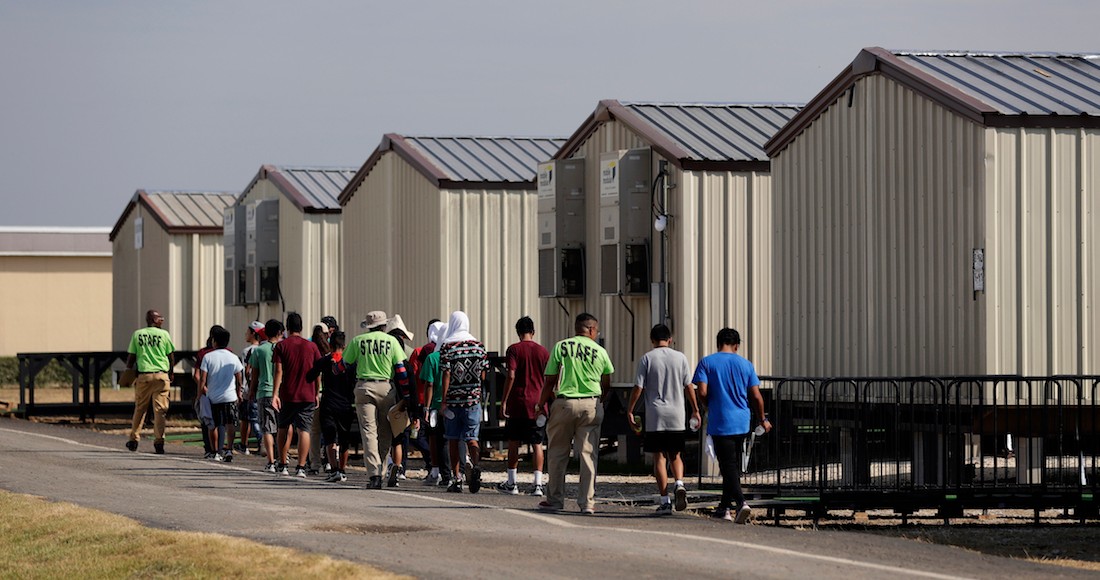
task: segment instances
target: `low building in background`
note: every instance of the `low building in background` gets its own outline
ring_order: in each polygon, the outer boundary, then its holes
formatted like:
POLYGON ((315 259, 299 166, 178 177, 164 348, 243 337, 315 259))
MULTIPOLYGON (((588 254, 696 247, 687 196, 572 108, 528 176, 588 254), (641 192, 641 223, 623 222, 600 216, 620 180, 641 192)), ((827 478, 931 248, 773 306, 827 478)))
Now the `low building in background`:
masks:
POLYGON ((112 299, 112 250, 107 228, 50 227, 0 227, 0 356, 13 356, 19 353, 44 352, 111 351, 112 299))
POLYGON ((116 350, 126 350, 133 330, 145 326, 145 312, 150 309, 158 309, 166 319, 164 326, 179 350, 196 350, 204 345, 210 326, 225 323, 222 234, 224 210, 236 200, 235 194, 222 192, 160 191, 137 190, 109 234, 113 249, 113 318, 111 343, 116 350))

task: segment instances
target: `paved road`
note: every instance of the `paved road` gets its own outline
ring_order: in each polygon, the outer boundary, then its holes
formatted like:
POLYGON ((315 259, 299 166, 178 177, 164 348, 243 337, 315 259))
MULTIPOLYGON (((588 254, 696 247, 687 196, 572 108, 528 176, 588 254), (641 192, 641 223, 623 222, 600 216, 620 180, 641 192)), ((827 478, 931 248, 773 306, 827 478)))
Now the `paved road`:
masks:
POLYGON ((258 458, 239 458, 234 464, 217 464, 200 459, 201 450, 169 444, 167 456, 152 455, 148 441, 137 454, 123 450, 123 438, 86 430, 0 419, 0 488, 47 497, 121 514, 158 528, 225 533, 275 545, 297 547, 420 577, 480 577, 509 574, 532 578, 599 576, 609 578, 846 578, 940 578, 1085 577, 1089 574, 1068 569, 981 555, 953 548, 865 534, 803 531, 767 526, 740 526, 681 514, 664 518, 650 517, 651 508, 607 507, 592 518, 573 513, 550 515, 535 512, 533 498, 488 492, 457 495, 412 484, 398 490, 368 491, 349 484, 327 484, 314 477, 307 480, 261 473, 258 458))

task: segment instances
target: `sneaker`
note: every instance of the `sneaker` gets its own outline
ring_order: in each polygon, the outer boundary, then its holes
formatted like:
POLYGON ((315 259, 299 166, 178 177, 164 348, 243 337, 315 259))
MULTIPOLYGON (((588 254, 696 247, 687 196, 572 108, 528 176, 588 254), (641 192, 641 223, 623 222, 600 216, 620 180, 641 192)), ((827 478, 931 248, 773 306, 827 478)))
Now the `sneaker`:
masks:
POLYGON ((581 515, 594 515, 596 510, 592 507, 585 507, 580 510, 581 515))
POLYGON ((138 443, 137 441, 129 440, 131 441, 127 441, 125 445, 128 450, 135 453, 138 448, 138 443))
POLYGON ((228 452, 223 453, 223 461, 227 463, 229 463, 233 461, 233 453, 230 451, 226 451, 228 452))
POLYGON ((468 459, 465 463, 464 468, 462 474, 463 478, 467 481, 471 481, 472 477, 473 465, 468 459))
POLYGON ((387 469, 386 486, 390 488, 398 486, 398 476, 399 466, 394 464, 390 464, 387 469))
POLYGON ((289 475, 288 466, 285 464, 279 464, 276 469, 276 472, 281 475, 289 475))
POLYGON ((500 483, 496 487, 497 491, 506 494, 514 495, 518 495, 519 491, 518 486, 514 483, 505 481, 500 483))
POLYGON ((399 481, 403 481, 407 480, 407 477, 405 472, 405 468, 403 466, 399 468, 397 478, 399 481))
POLYGON ((480 467, 475 466, 470 469, 469 486, 470 493, 478 493, 481 487, 481 471, 480 467))
POLYGON ((752 517, 752 509, 747 503, 743 503, 741 507, 737 511, 734 521, 737 524, 747 524, 752 517))
POLYGON ((553 512, 558 512, 562 510, 563 506, 550 503, 548 500, 542 500, 537 506, 540 511, 553 512))
POLYGON ((733 518, 728 509, 724 508, 716 508, 712 514, 711 518, 728 521, 732 521, 733 518))
POLYGON ((673 511, 673 507, 671 503, 661 503, 656 510, 655 515, 660 516, 672 515, 673 511))
POLYGON ((154 453, 157 454, 163 454, 165 453, 164 444, 163 442, 154 442, 154 453))
POLYGON ((674 491, 675 511, 684 511, 688 506, 686 489, 683 484, 677 484, 674 491))
POLYGON ((462 481, 458 479, 453 479, 446 489, 447 492, 454 493, 462 493, 462 481))
POLYGON ((216 460, 217 454, 213 452, 206 452, 204 455, 204 459, 209 460, 216 460))
POLYGON ((530 493, 530 495, 540 497, 544 496, 544 486, 541 484, 536 484, 530 493))
POLYGON ((244 445, 240 444, 241 443, 237 443, 233 445, 233 450, 236 452, 241 453, 245 453, 247 450, 244 445))
POLYGON ((307 478, 307 469, 303 466, 298 466, 295 472, 295 477, 302 478, 307 478))
POLYGON ((371 476, 367 485, 366 489, 382 489, 382 480, 381 476, 371 476))
POLYGON ((307 467, 306 472, 310 475, 316 475, 320 474, 320 470, 316 468, 312 467, 307 467))
POLYGON ((222 462, 224 461, 224 457, 222 453, 214 453, 212 459, 217 462, 222 462))
POLYGON ((325 474, 326 473, 331 473, 336 471, 330 463, 326 461, 323 466, 325 474))
POLYGON ((275 472, 276 474, 276 464, 274 463, 268 463, 264 469, 263 471, 274 474, 275 472))
POLYGON ((441 473, 441 478, 438 484, 443 487, 449 486, 452 480, 452 476, 449 472, 441 473))
POLYGON ((328 475, 325 480, 327 482, 345 482, 347 479, 346 475, 339 471, 334 471, 328 475))
POLYGON ((429 472, 429 474, 424 481, 424 485, 429 486, 435 486, 439 485, 442 476, 438 473, 433 474, 429 472))

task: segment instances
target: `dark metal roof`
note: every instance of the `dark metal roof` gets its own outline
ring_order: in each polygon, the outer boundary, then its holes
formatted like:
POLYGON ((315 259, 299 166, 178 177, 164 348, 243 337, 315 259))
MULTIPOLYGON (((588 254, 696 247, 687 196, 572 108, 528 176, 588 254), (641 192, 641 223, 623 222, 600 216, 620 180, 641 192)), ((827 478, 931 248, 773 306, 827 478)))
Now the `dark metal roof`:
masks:
POLYGON ((138 203, 143 204, 163 228, 170 233, 215 233, 223 231, 223 210, 236 202, 236 194, 225 192, 155 191, 138 190, 131 199, 116 223, 109 237, 113 241, 128 215, 138 203))
POLYGON ((513 190, 533 190, 538 163, 550 158, 566 142, 562 138, 490 137, 450 137, 406 136, 390 133, 383 136, 382 141, 340 194, 338 203, 346 205, 369 173, 387 152, 395 152, 438 188, 445 189, 479 188, 513 190))
POLYGON ((763 148, 764 144, 799 112, 802 106, 789 104, 692 103, 666 103, 622 102, 615 100, 602 100, 596 110, 557 153, 554 158, 566 158, 574 154, 601 124, 615 119, 624 124, 667 159, 684 170, 767 170, 771 163, 763 148))
POLYGON ((864 48, 849 65, 766 144, 765 149, 772 156, 778 154, 859 79, 872 74, 882 74, 966 118, 989 127, 1100 128, 1100 54, 1048 53, 937 52, 891 51, 877 47, 864 48))
POLYGON ((1096 54, 903 52, 895 51, 894 55, 903 62, 988 104, 1003 115, 1100 115, 1100 55, 1096 54))
POLYGON ((260 179, 268 179, 301 211, 308 213, 339 213, 341 209, 338 199, 340 193, 355 175, 357 168, 333 168, 286 166, 277 166, 264 164, 243 192, 245 196, 260 179))
POLYGON ((493 182, 524 183, 533 181, 537 172, 537 164, 551 157, 564 143, 564 139, 503 137, 427 137, 405 136, 405 142, 420 153, 450 181, 461 182, 493 182))

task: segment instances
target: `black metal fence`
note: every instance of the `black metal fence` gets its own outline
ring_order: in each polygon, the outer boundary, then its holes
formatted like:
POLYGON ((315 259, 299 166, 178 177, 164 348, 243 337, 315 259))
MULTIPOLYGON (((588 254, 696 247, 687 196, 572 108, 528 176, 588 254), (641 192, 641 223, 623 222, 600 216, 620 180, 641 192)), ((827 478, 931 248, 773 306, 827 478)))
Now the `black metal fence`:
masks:
MULTIPOLYGON (((742 482, 754 497, 775 500, 776 505, 810 502, 815 513, 844 508, 864 509, 889 508, 906 514, 922 508, 938 508, 947 517, 966 508, 1024 507, 1037 509, 1049 507, 1073 508, 1081 518, 1097 514, 1094 495, 1100 486, 1100 436, 1095 429, 1100 422, 1100 376, 1054 376, 1048 377, 976 376, 972 377, 762 378, 762 389, 774 431, 756 441, 742 482)), ((704 462, 700 472, 714 472, 704 462)))

